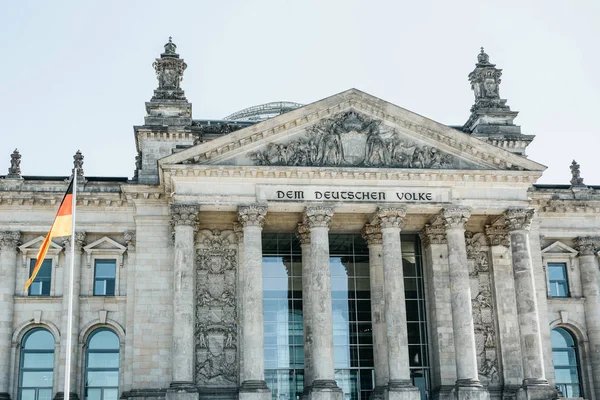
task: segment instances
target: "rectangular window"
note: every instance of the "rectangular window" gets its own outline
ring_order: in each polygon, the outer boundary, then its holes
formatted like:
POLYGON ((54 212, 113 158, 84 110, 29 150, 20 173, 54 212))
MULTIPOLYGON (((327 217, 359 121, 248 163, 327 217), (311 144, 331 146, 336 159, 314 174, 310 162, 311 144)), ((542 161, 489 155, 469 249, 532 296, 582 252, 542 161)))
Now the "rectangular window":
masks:
MULTIPOLYGON (((29 288, 28 295, 31 296, 50 296, 50 292, 52 269, 52 259, 45 259, 42 264, 35 279, 29 288)), ((29 276, 31 276, 35 266, 37 259, 30 259, 30 267, 29 276)))
POLYGON ((94 287, 94 296, 115 296, 116 267, 116 260, 95 260, 94 287))
POLYGON ((566 263, 548 263, 548 273, 550 289, 550 293, 552 297, 569 297, 568 281, 567 276, 567 270, 566 263))

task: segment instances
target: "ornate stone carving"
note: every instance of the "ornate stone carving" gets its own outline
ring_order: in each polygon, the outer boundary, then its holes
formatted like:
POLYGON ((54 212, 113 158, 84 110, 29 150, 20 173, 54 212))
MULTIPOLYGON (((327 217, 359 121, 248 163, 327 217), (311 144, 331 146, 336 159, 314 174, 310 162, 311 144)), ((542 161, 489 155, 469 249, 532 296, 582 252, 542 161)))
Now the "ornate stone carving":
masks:
MULTIPOLYGON (((76 231, 75 234, 75 250, 78 251, 82 251, 83 247, 86 245, 86 232, 82 231, 76 231)), ((66 252, 70 251, 71 242, 71 238, 70 236, 62 239, 63 245, 65 248, 66 252)))
POLYGON ((506 226, 500 225, 486 225, 485 228, 486 234, 490 242, 490 245, 495 246, 499 245, 509 247, 510 244, 508 235, 508 231, 506 226))
POLYGON ((580 256, 589 255, 593 255, 597 252, 600 245, 600 237, 576 237, 576 245, 575 247, 578 251, 580 256))
POLYGON ((580 166, 574 159, 570 167, 572 177, 570 181, 572 187, 584 187, 586 186, 583 181, 583 179, 580 174, 580 166))
POLYGON ((365 240, 369 246, 374 245, 382 245, 382 235, 381 231, 380 226, 375 225, 367 223, 361 231, 362 236, 365 240))
POLYGON ((20 231, 2 231, 0 234, 0 250, 4 250, 15 251, 20 242, 21 235, 20 231))
POLYGON ((124 238, 129 252, 130 251, 135 251, 136 241, 136 232, 134 231, 125 231, 124 234, 124 238))
POLYGON ((196 362, 195 375, 197 384, 206 387, 235 387, 237 383, 237 324, 236 297, 237 263, 236 236, 232 231, 202 230, 199 234, 200 244, 196 252, 196 291, 197 295, 195 335, 196 339, 196 362))
POLYGON ((310 231, 309 227, 305 224, 301 223, 298 223, 297 228, 296 235, 302 244, 310 244, 310 231))
POLYGON ((13 153, 11 155, 11 165, 6 176, 6 178, 15 179, 20 179, 21 177, 21 171, 20 166, 21 160, 21 156, 18 150, 16 148, 13 153))
POLYGON ((243 239, 243 226, 238 222, 233 222, 233 232, 235 233, 238 243, 241 243, 243 239))
POLYGON ((406 214, 406 209, 399 207, 378 207, 374 214, 371 217, 371 225, 379 225, 381 229, 388 228, 403 228, 403 219, 406 214))
POLYGON ((170 222, 173 227, 180 225, 190 225, 196 229, 198 222, 198 216, 199 208, 197 205, 175 204, 171 204, 170 222))
POLYGON ((247 206, 242 206, 238 207, 238 220, 242 227, 251 226, 258 226, 263 227, 265 218, 267 211, 267 206, 259 205, 249 205, 247 206))
POLYGON ((73 157, 74 161, 73 160, 74 170, 77 171, 77 178, 82 177, 84 176, 83 165, 84 161, 84 157, 79 149, 73 157))
POLYGON ((307 129, 307 137, 284 144, 270 143, 265 150, 251 153, 250 156, 256 165, 315 166, 352 166, 375 167, 424 168, 451 168, 457 165, 456 159, 451 155, 444 153, 435 147, 425 146, 420 146, 413 142, 403 138, 393 129, 384 127, 381 121, 374 120, 355 111, 349 111, 338 114, 307 129))
POLYGON ((308 208, 307 206, 303 215, 303 223, 309 227, 309 229, 315 227, 329 227, 334 211, 333 207, 323 206, 309 206, 308 208))
POLYGON ((419 234, 424 246, 428 246, 434 244, 447 244, 447 240, 446 231, 441 215, 438 214, 431 219, 430 222, 425 224, 423 229, 419 233, 419 234))
POLYGON ((446 228, 447 229, 461 228, 464 229, 467 222, 471 215, 471 211, 470 208, 462 207, 451 207, 443 209, 441 215, 446 228))
POLYGON ((507 209, 504 214, 505 224, 509 231, 518 230, 529 230, 531 223, 533 217, 535 212, 533 209, 507 209))
POLYGON ((469 264, 469 273, 472 285, 477 287, 476 294, 472 301, 473 318, 476 343, 478 370, 481 378, 487 379, 488 384, 499 384, 498 371, 498 359, 496 342, 495 311, 492 294, 489 258, 489 248, 484 234, 465 231, 465 239, 469 264))
POLYGON ((499 92, 499 85, 501 82, 502 70, 495 68, 495 64, 491 64, 489 61, 489 57, 484 51, 483 46, 479 55, 475 70, 469 74, 469 80, 471 83, 471 87, 474 92, 476 101, 483 99, 489 100, 492 99, 500 99, 499 92))
POLYGON ((136 180, 138 178, 139 174, 139 172, 142 168, 142 152, 140 151, 139 150, 137 154, 135 157, 135 168, 134 173, 133 180, 136 180))
POLYGON ((160 58, 155 60, 153 64, 159 84, 153 98, 154 99, 186 100, 183 90, 181 90, 181 84, 184 72, 188 65, 178 55, 176 51, 177 46, 173 42, 170 36, 169 41, 165 46, 165 52, 161 54, 160 58))

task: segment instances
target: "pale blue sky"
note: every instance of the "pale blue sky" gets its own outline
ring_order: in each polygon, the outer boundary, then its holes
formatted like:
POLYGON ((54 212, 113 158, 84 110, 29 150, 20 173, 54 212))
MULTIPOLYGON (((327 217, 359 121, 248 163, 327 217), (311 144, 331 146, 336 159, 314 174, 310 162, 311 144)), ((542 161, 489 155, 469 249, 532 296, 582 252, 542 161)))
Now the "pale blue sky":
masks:
POLYGON ((579 162, 586 184, 600 184, 600 129, 597 122, 600 106, 600 57, 598 53, 600 36, 600 3, 596 1, 399 1, 265 0, 227 1, 24 1, 4 2, 0 9, 0 121, 0 174, 6 173, 12 151, 17 147, 22 153, 22 170, 24 175, 68 175, 72 166, 72 155, 80 148, 85 157, 84 169, 87 176, 133 176, 135 149, 132 125, 143 125, 144 102, 150 99, 156 83, 152 62, 162 51, 168 36, 172 36, 188 66, 182 86, 193 105, 193 118, 220 118, 240 109, 265 102, 281 100, 309 103, 354 87, 445 124, 460 125, 466 121, 474 99, 466 76, 473 68, 480 45, 485 47, 491 61, 504 70, 500 94, 519 115, 515 122, 521 125, 524 133, 538 135, 528 152, 530 158, 550 167, 539 182, 567 184, 570 178, 569 164, 574 157, 579 162))

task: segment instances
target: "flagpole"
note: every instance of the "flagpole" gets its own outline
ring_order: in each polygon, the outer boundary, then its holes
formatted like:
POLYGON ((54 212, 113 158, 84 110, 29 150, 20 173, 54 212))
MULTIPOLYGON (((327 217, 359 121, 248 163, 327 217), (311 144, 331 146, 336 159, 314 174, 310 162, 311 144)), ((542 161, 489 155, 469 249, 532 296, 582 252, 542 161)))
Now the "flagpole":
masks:
POLYGON ((75 249, 75 232, 77 184, 77 168, 73 168, 72 207, 72 218, 70 246, 70 265, 68 299, 67 323, 66 340, 65 378, 64 387, 64 399, 68 400, 70 397, 71 359, 72 353, 72 335, 73 315, 74 279, 75 249))

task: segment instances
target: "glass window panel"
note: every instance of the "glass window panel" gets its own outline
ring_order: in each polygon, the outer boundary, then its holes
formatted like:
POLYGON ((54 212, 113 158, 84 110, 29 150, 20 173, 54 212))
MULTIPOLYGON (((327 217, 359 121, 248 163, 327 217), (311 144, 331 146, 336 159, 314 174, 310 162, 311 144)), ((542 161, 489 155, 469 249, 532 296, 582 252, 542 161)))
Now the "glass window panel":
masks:
POLYGON ((566 278, 566 264, 550 264, 549 262, 548 267, 548 271, 549 279, 554 280, 565 280, 566 278))
MULTIPOLYGON (((36 280, 38 280, 38 278, 51 278, 52 268, 52 260, 50 259, 45 259, 42 263, 37 275, 36 276, 36 280)), ((30 274, 33 272, 37 259, 31 259, 30 262, 30 274)))
POLYGON ((103 394, 103 400, 117 400, 118 398, 118 389, 104 389, 103 394))
POLYGON ((21 400, 35 400, 36 389, 21 389, 20 394, 21 394, 20 397, 21 400))
POLYGON ((53 335, 49 332, 43 329, 38 329, 26 336, 24 348, 28 350, 54 350, 54 339, 53 335))
POLYGON ((346 368, 350 367, 350 348, 347 346, 334 346, 334 360, 335 368, 346 368))
POLYGON ((104 280, 96 280, 94 286, 94 295, 99 296, 105 295, 106 293, 106 281, 104 280))
POLYGON ((374 366, 373 359, 373 347, 371 346, 359 346, 358 349, 359 349, 360 361, 360 367, 372 367, 374 366))
POLYGON ((367 279, 370 275, 370 270, 369 257, 367 256, 356 256, 355 259, 355 276, 362 277, 367 277, 367 279))
POLYGON ((106 330, 102 330, 94 333, 89 342, 88 347, 90 349, 108 349, 119 350, 119 341, 118 336, 114 333, 110 331, 106 330))
POLYGON ((419 321, 419 301, 417 300, 407 300, 405 301, 406 305, 406 309, 407 321, 419 321))
POLYGON ((118 371, 96 371, 88 370, 87 377, 87 385, 91 387, 95 387, 118 386, 118 371))
POLYGON ((420 334, 419 323, 407 323, 408 343, 409 344, 419 344, 420 342, 420 334))
POLYGON ((87 394, 87 400, 101 400, 101 396, 102 390, 100 389, 88 389, 86 390, 87 394))
POLYGON ((50 388, 46 389, 39 389, 38 392, 38 400, 51 400, 52 398, 52 389, 50 388))
POLYGON ((90 352, 88 356, 88 368, 119 368, 119 353, 94 353, 90 352))
POLYGON ((52 387, 53 379, 53 371, 22 371, 21 382, 21 387, 52 387))
POLYGON ((22 368, 35 368, 40 369, 47 368, 52 369, 54 365, 54 353, 23 353, 23 364, 22 368))
POLYGON ((96 260, 95 265, 95 276, 98 278, 116 278, 116 260, 96 260))
POLYGON ((109 296, 114 296, 115 294, 115 280, 113 279, 111 279, 106 281, 106 295, 109 296))
POLYGON ((415 261, 414 256, 404 256, 403 254, 403 276, 406 277, 415 277, 416 275, 416 265, 415 261))

